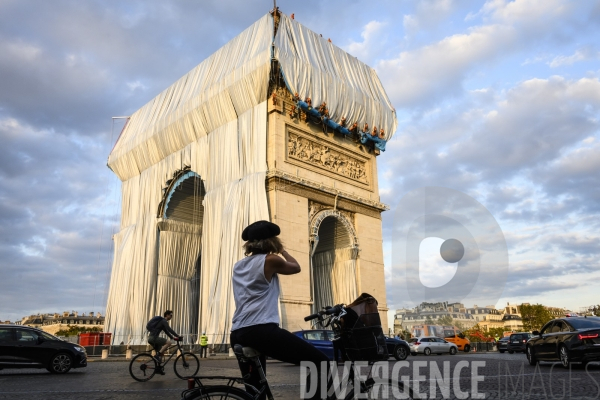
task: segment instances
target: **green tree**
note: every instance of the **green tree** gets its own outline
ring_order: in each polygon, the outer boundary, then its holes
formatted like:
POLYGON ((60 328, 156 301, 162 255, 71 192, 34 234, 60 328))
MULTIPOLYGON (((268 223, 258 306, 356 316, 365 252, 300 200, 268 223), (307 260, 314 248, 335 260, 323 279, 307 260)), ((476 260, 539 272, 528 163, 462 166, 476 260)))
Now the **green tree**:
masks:
POLYGON ((433 325, 434 323, 433 318, 432 320, 431 316, 427 315, 427 316, 424 323, 426 325, 433 325))
POLYGON ((502 338, 504 333, 505 329, 504 327, 500 327, 496 328, 489 328, 487 334, 490 336, 495 338, 496 337, 502 338))
POLYGON ((437 324, 442 325, 453 325, 454 323, 454 321, 450 314, 439 317, 437 320, 437 324))
POLYGON ((464 324, 458 321, 454 321, 454 326, 457 328, 462 332, 464 332, 466 330, 464 324))
POLYGON ((82 333, 99 332, 103 331, 100 328, 96 327, 87 327, 81 326, 83 327, 67 325, 67 329, 62 329, 56 332, 55 336, 76 336, 82 333))
POLYGON ((520 304, 521 319, 522 317, 524 331, 529 331, 540 330, 544 324, 553 319, 553 317, 551 314, 543 305, 539 304, 529 305, 531 304, 520 304))

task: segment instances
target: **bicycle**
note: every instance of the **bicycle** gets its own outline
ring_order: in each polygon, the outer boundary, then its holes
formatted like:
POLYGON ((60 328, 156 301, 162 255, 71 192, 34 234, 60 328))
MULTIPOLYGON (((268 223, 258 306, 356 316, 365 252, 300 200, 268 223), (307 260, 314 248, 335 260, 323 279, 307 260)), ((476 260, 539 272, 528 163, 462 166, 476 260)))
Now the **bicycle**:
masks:
MULTIPOLYGON (((370 367, 368 376, 364 377, 356 371, 358 361, 364 361, 365 356, 348 347, 348 337, 352 335, 352 329, 345 328, 343 317, 347 315, 347 309, 341 304, 305 317, 305 321, 316 319, 325 326, 331 326, 340 350, 345 353, 346 358, 350 364, 347 369, 348 375, 342 377, 341 381, 348 383, 345 388, 338 387, 338 392, 333 394, 336 399, 338 394, 342 394, 344 400, 351 400, 357 398, 364 398, 365 394, 369 398, 377 398, 370 395, 388 399, 402 398, 407 399, 419 399, 409 386, 400 381, 376 379, 371 376, 373 366, 377 360, 367 361, 367 365, 370 367), (358 388, 351 386, 355 381, 357 377, 358 388), (373 393, 376 388, 377 393, 373 393)), ((269 400, 273 400, 273 396, 259 359, 260 353, 249 347, 234 345, 235 356, 242 361, 251 361, 259 373, 261 388, 256 388, 244 382, 249 376, 240 378, 221 376, 195 376, 187 381, 189 382, 193 379, 193 387, 182 392, 182 400, 232 399, 237 400, 255 400, 265 395, 269 400), (206 385, 201 382, 204 380, 228 380, 227 384, 215 385, 206 385), (233 385, 244 384, 252 393, 233 385)), ((378 360, 387 359, 387 351, 384 338, 383 346, 385 354, 381 354, 378 360)))
POLYGON ((168 362, 172 359, 175 354, 179 354, 174 361, 174 373, 181 379, 185 379, 194 376, 198 373, 200 362, 196 355, 190 352, 184 352, 180 344, 181 338, 177 338, 174 345, 170 346, 167 351, 177 347, 178 351, 173 353, 161 362, 149 352, 137 354, 131 361, 129 367, 129 371, 132 378, 140 382, 145 382, 151 379, 158 372, 164 374, 164 368, 168 362))

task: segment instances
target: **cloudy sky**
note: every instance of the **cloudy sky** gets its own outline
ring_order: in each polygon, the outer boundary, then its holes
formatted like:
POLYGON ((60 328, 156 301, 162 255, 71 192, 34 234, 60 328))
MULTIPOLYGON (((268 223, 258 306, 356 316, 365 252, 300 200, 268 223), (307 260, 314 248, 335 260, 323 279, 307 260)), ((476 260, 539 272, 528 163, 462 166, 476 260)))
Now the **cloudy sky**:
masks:
MULTIPOLYGON (((405 194, 424 186, 438 186, 457 190, 479 201, 497 221, 506 240, 510 260, 507 284, 498 303, 527 301, 572 308, 600 303, 597 286, 599 280, 600 208, 600 1, 525 0, 455 1, 369 1, 369 7, 358 1, 278 1, 280 9, 376 69, 398 113, 399 127, 386 152, 378 158, 382 201, 393 209, 383 214, 384 242, 390 308, 415 305, 397 287, 391 263, 394 207, 405 194)), ((111 117, 130 115, 273 7, 271 1, 70 1, 0 0, 0 291, 0 320, 14 320, 31 313, 71 310, 104 312, 112 251, 111 235, 116 232, 120 213, 118 180, 106 167, 107 157, 123 124, 111 117)), ((453 266, 447 265, 438 279, 450 279, 453 266)), ((426 273, 421 281, 433 285, 430 278, 426 273)))

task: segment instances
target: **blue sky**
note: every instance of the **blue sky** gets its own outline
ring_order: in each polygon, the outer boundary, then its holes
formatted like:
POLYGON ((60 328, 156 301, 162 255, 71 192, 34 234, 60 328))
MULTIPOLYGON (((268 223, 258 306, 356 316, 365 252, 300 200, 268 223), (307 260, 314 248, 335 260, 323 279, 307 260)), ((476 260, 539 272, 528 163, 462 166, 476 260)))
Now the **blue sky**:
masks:
MULTIPOLYGON (((390 253, 394 206, 404 194, 423 186, 443 186, 471 195, 489 210, 502 228, 508 247, 510 263, 507 284, 499 303, 528 301, 572 308, 600 303, 596 288, 600 273, 599 263, 600 157, 600 1, 523 0, 511 1, 370 1, 368 6, 359 1, 297 2, 279 0, 280 9, 376 69, 398 114, 399 127, 386 152, 378 158, 381 199, 393 209, 383 214, 384 244, 390 308, 413 305, 401 293, 392 273, 390 253)), ((103 311, 112 254, 110 235, 116 231, 119 218, 119 182, 105 164, 121 126, 118 119, 114 126, 110 117, 129 115, 271 9, 272 1, 57 1, 50 2, 6 0, 0 2, 0 138, 3 148, 0 173, 0 320, 16 319, 33 312, 51 312, 76 309, 82 312, 103 311)))

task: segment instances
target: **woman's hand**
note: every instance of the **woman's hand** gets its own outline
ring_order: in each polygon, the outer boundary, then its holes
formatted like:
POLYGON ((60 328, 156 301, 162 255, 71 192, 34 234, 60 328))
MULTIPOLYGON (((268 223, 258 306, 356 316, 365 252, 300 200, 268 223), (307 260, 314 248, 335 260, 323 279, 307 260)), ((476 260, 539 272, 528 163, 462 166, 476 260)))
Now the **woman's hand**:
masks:
POLYGON ((299 273, 301 269, 297 261, 284 249, 280 254, 284 259, 276 255, 268 255, 265 260, 264 270, 265 277, 270 283, 272 275, 276 273, 284 275, 291 275, 299 273))

